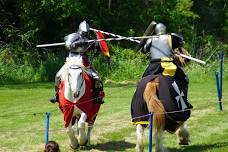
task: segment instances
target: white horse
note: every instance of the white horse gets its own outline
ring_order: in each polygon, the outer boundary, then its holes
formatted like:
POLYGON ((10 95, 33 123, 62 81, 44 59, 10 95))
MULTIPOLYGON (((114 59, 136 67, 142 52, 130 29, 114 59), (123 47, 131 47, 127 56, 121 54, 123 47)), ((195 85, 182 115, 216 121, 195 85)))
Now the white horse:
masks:
POLYGON ((70 140, 70 144, 71 148, 75 149, 81 146, 90 146, 90 137, 94 121, 101 105, 93 102, 91 80, 89 76, 86 71, 86 67, 83 64, 82 56, 78 55, 77 56, 68 58, 65 64, 58 74, 59 74, 61 78, 61 82, 59 86, 59 106, 62 111, 64 115, 65 128, 70 140), (73 129, 73 125, 75 129, 73 129), (87 132, 86 130, 87 127, 87 132))

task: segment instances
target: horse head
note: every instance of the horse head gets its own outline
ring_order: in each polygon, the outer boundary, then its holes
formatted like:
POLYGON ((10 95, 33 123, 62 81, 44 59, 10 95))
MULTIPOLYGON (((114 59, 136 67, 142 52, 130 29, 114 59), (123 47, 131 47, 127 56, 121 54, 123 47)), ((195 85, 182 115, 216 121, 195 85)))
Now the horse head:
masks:
POLYGON ((74 98, 78 98, 80 94, 80 92, 82 89, 83 85, 85 82, 84 78, 83 77, 83 70, 80 66, 76 65, 73 65, 69 67, 68 72, 68 81, 70 88, 72 92, 72 94, 74 98))
POLYGON ((64 72, 64 76, 62 77, 63 79, 65 88, 64 93, 65 98, 70 101, 74 103, 75 103, 84 95, 85 91, 85 87, 84 72, 85 67, 84 66, 82 63, 82 61, 81 57, 70 57, 72 58, 68 58, 66 63, 67 65, 67 67, 65 71, 64 72))

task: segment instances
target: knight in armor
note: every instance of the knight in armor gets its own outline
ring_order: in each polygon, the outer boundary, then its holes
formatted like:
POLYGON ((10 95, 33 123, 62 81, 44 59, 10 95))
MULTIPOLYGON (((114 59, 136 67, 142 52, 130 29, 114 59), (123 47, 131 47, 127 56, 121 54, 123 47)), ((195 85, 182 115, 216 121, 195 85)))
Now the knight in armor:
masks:
MULTIPOLYGON (((145 44, 144 47, 143 53, 148 53, 150 57, 150 61, 151 60, 149 65, 145 71, 142 77, 144 77, 148 75, 162 73, 170 74, 172 76, 175 74, 173 73, 167 73, 167 71, 173 71, 169 69, 171 67, 169 67, 166 69, 161 63, 166 62, 173 62, 173 58, 175 55, 174 53, 176 49, 180 50, 180 52, 183 52, 184 50, 182 51, 182 46, 184 42, 183 37, 175 33, 167 34, 166 31, 166 27, 164 24, 160 23, 158 23, 157 25, 156 23, 154 30, 155 34, 156 35, 151 38, 148 39, 145 44)), ((174 63, 176 65, 172 67, 171 68, 177 68, 177 70, 181 70, 179 66, 174 63)))
MULTIPOLYGON (((149 54, 150 58, 150 63, 146 69, 142 77, 145 77, 149 75, 155 75, 161 73, 165 76, 169 76, 180 82, 183 89, 186 93, 186 97, 187 96, 189 80, 187 75, 183 71, 181 66, 185 66, 180 63, 176 63, 175 57, 177 52, 181 53, 183 52, 187 53, 184 49, 183 47, 184 41, 183 37, 175 33, 166 33, 166 27, 164 24, 160 23, 156 23, 154 29, 154 31, 155 35, 148 39, 145 44, 143 52, 149 54)), ((190 62, 190 61, 186 59, 185 62, 190 62)))
MULTIPOLYGON (((143 43, 143 49, 139 48, 144 53, 149 54, 150 58, 150 63, 146 69, 138 85, 135 93, 132 100, 131 109, 132 118, 147 114, 148 113, 145 103, 147 102, 138 102, 144 100, 143 95, 144 90, 147 83, 159 76, 159 86, 157 92, 160 100, 165 108, 166 112, 180 111, 193 108, 191 104, 188 101, 187 95, 188 91, 188 83, 189 83, 187 75, 184 72, 181 67, 182 65, 175 60, 176 53, 180 52, 180 53, 184 52, 182 46, 184 42, 183 37, 175 33, 167 34, 165 25, 161 23, 157 23, 153 26, 155 35, 153 35, 143 43), (134 110, 138 108, 140 110, 134 110)), ((173 124, 169 126, 165 126, 165 129, 171 132, 175 131, 176 126, 180 125, 175 121, 186 121, 190 116, 190 111, 186 110, 180 115, 177 113, 170 113, 166 120, 173 124)), ((133 122, 147 121, 146 117, 143 118, 133 119, 133 122)), ((145 35, 149 35, 145 31, 145 35)), ((153 33, 151 32, 150 35, 153 33)), ((153 30, 148 30, 149 31, 153 30)))
MULTIPOLYGON (((101 81, 97 71, 92 67, 90 62, 88 58, 88 52, 93 50, 94 52, 92 53, 96 53, 99 48, 100 50, 98 42, 88 42, 91 38, 89 34, 90 28, 87 22, 85 21, 84 21, 79 24, 78 32, 72 33, 68 35, 64 38, 66 47, 69 51, 69 55, 66 57, 69 58, 74 57, 80 55, 82 56, 84 66, 85 66, 87 70, 86 70, 90 77, 92 81, 93 95, 94 101, 101 104, 104 102, 103 99, 104 94, 102 81, 101 81)), ((49 100, 53 103, 58 102, 59 102, 58 91, 58 87, 61 81, 60 78, 60 74, 62 69, 66 68, 66 64, 65 63, 57 73, 55 77, 55 96, 49 100)))

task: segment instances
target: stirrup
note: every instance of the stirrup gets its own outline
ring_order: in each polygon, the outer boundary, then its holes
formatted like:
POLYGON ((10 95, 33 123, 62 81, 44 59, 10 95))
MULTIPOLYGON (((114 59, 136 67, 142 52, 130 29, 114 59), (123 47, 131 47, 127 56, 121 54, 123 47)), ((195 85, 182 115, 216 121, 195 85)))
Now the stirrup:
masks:
POLYGON ((99 96, 96 100, 95 98, 95 103, 99 104, 103 104, 104 102, 103 98, 99 98, 99 96))
POLYGON ((52 103, 54 103, 58 102, 56 95, 55 97, 54 97, 48 100, 52 103))

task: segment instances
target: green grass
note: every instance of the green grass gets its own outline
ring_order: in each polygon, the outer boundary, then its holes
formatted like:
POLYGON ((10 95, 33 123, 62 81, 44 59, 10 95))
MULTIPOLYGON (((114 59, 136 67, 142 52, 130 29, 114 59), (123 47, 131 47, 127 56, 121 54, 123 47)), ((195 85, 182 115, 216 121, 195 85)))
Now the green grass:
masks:
MULTIPOLYGON (((0 152, 39 152, 43 150, 45 141, 45 112, 49 111, 51 112, 50 123, 50 130, 49 135, 51 140, 57 141, 60 145, 62 152, 72 152, 68 144, 68 138, 64 131, 63 124, 63 115, 59 110, 57 104, 52 104, 47 101, 52 96, 54 91, 52 83, 27 83, 29 84, 5 85, 0 86, 0 107, 1 111, 0 116, 0 152)), ((164 142, 166 147, 172 152, 228 152, 228 121, 227 117, 228 111, 228 81, 224 79, 223 94, 223 111, 219 112, 217 101, 216 86, 213 78, 208 78, 203 82, 196 82, 190 83, 189 90, 189 99, 194 107, 192 115, 187 123, 191 137, 191 142, 189 146, 177 146, 175 134, 164 133, 164 142)), ((106 151, 110 152, 123 151, 134 151, 135 143, 135 127, 129 124, 131 120, 130 115, 130 105, 132 96, 135 89, 135 85, 109 85, 111 84, 105 86, 105 94, 106 92, 105 102, 102 106, 96 120, 92 134, 92 146, 84 150, 77 150, 82 152, 86 151, 97 152, 106 151)), ((148 130, 145 131, 145 151, 148 151, 148 130)))

